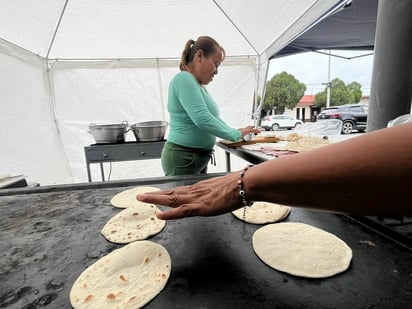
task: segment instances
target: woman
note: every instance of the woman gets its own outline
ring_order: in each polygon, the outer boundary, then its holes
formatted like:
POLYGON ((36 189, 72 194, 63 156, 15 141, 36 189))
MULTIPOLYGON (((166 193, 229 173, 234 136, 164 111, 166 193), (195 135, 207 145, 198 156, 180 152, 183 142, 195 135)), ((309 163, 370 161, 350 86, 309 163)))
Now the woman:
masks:
POLYGON ((169 87, 168 109, 170 116, 170 131, 161 156, 162 166, 166 176, 173 175, 182 175, 203 174, 207 173, 207 165, 213 153, 216 137, 232 141, 238 141, 246 135, 261 132, 252 125, 238 130, 227 125, 219 116, 219 111, 218 107, 204 86, 210 83, 218 72, 218 68, 225 57, 225 51, 212 37, 202 36, 195 41, 191 40, 187 42, 181 57, 180 71, 172 80, 169 87))
POLYGON ((181 218, 191 216, 211 216, 225 213, 249 204, 248 200, 265 201, 287 205, 340 213, 363 215, 412 215, 412 205, 409 200, 412 180, 412 122, 394 127, 378 130, 344 141, 331 144, 308 152, 281 157, 255 166, 244 171, 213 178, 199 182, 191 186, 179 187, 172 190, 141 194, 137 197, 140 201, 173 207, 170 211, 156 213, 157 217, 164 220, 181 218))

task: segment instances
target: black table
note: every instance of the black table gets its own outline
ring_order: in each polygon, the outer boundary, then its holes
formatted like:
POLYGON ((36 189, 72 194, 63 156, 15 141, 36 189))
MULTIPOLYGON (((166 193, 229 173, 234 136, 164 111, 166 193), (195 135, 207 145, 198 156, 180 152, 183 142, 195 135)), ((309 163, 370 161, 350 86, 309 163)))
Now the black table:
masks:
MULTIPOLYGON (((145 308, 346 308, 409 308, 412 302, 412 251, 351 218, 344 216, 293 208, 290 215, 285 221, 306 223, 318 227, 334 234, 346 242, 353 249, 353 258, 350 268, 344 273, 325 279, 307 279, 293 276, 272 269, 263 263, 255 254, 252 247, 252 234, 261 226, 245 223, 228 214, 210 218, 197 217, 167 222, 162 232, 148 239, 164 246, 171 255, 172 265, 171 275, 165 289, 145 308)), ((124 182, 118 181, 89 183, 69 186, 54 186, 0 191, 1 226, 0 241, 1 262, 0 277, 0 308, 70 308, 69 295, 72 284, 84 269, 121 245, 109 243, 99 232, 108 220, 121 210, 110 206, 110 200, 116 193, 138 185, 155 185, 161 188, 172 188, 178 185, 186 185, 214 175, 194 177, 166 177, 124 182)))

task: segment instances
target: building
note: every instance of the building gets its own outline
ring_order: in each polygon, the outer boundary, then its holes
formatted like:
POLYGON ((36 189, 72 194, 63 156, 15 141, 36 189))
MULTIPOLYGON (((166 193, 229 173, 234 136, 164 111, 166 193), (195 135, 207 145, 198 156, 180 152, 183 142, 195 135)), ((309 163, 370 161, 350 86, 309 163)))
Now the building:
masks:
POLYGON ((304 122, 315 120, 317 115, 320 111, 320 108, 316 107, 315 104, 315 95, 304 95, 299 102, 296 108, 295 109, 295 118, 300 119, 304 122))
POLYGON ((315 121, 316 117, 316 115, 320 112, 320 108, 315 106, 315 95, 304 95, 299 102, 296 107, 292 110, 287 110, 285 113, 291 116, 301 120, 305 122, 315 121))

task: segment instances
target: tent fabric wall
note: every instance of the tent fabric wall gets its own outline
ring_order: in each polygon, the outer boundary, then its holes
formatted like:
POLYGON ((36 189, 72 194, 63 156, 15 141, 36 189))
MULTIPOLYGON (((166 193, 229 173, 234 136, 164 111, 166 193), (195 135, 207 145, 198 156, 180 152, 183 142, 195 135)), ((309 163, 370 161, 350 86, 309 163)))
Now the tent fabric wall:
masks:
MULTIPOLYGON (((86 174, 83 147, 95 142, 87 131, 89 122, 116 122, 126 120, 130 123, 149 120, 167 120, 166 104, 168 83, 177 70, 181 52, 186 41, 204 34, 214 37, 226 49, 227 59, 219 69, 219 74, 208 87, 221 108, 222 117, 232 126, 239 127, 251 124, 252 107, 256 105, 256 98, 263 95, 270 57, 327 12, 344 1, 334 0, 303 0, 299 1, 277 0, 259 0, 251 3, 240 0, 165 0, 161 1, 69 0, 5 0, 0 3, 0 136, 3 141, 0 154, 0 174, 26 174, 28 180, 46 185, 86 181, 86 174)), ((138 167, 113 169, 113 179, 146 176, 138 167)), ((158 163, 145 162, 152 176, 162 174, 158 163)), ((216 168, 224 172, 224 158, 216 168)), ((98 177, 98 171, 93 171, 93 177, 98 177)), ((128 138, 133 138, 129 131, 128 138)))
MULTIPOLYGON (((44 60, 29 53, 18 50, 20 56, 16 58, 0 53, 1 70, 4 74, 0 86, 2 114, 0 136, 2 140, 0 174, 24 174, 30 182, 36 182, 46 185, 87 181, 84 147, 94 143, 94 139, 88 132, 88 124, 93 123, 117 123, 125 120, 131 123, 152 120, 169 120, 166 108, 168 84, 170 80, 178 71, 178 61, 167 60, 163 61, 155 60, 137 61, 133 60, 77 63, 55 62, 47 68, 44 60)), ((250 57, 245 59, 241 58, 228 59, 220 68, 220 73, 208 87, 219 103, 222 117, 232 126, 239 127, 249 124, 255 80, 256 58, 250 57)), ((132 162, 112 163, 111 180, 120 179, 163 175, 159 162, 155 160, 136 163, 132 162)), ((218 154, 218 167, 211 166, 211 171, 224 171, 224 154, 218 154)), ((92 165, 92 179, 100 179, 100 171, 92 165)), ((131 131, 126 135, 129 142, 135 139, 131 131)))
MULTIPOLYGON (((0 69, 1 73, 0 91, 1 95, 0 132, 1 147, 0 174, 6 174, 34 176, 29 178, 33 181, 50 184, 57 183, 67 183, 72 182, 72 175, 56 125, 47 77, 45 73, 43 60, 20 50, 16 50, 13 57, 0 52, 0 69), (40 162, 44 162, 43 166, 40 162)), ((3 46, 0 41, 0 50, 4 50, 3 46)))
MULTIPOLYGON (((56 104, 56 117, 65 152, 69 160, 75 182, 87 181, 86 174, 83 147, 94 143, 93 137, 87 132, 89 123, 98 123, 102 124, 127 122, 131 124, 144 121, 157 120, 169 121, 168 114, 166 108, 168 85, 171 79, 178 71, 176 63, 171 67, 154 65, 143 68, 136 68, 126 63, 113 65, 107 62, 105 68, 70 68, 59 69, 57 65, 51 71, 55 88, 54 93, 56 104)), ((255 59, 239 59, 235 61, 229 61, 220 68, 220 74, 216 76, 214 82, 207 87, 219 103, 222 116, 229 124, 235 127, 240 127, 250 123, 250 107, 252 102, 255 70, 255 59)), ((163 176, 163 170, 150 166, 151 162, 139 163, 140 168, 126 168, 122 171, 113 168, 112 179, 142 177, 148 173, 158 176, 163 176)), ((133 133, 129 131, 126 136, 128 141, 136 140, 133 133)), ((99 179, 98 170, 93 168, 93 179, 99 179)), ((219 167, 223 168, 224 160, 219 160, 219 167)))

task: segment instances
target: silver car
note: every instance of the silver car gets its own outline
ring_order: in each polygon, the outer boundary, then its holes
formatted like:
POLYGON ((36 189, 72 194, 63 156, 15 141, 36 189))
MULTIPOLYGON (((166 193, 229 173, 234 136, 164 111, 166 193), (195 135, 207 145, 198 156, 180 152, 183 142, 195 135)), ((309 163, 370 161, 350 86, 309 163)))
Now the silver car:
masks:
POLYGON ((300 120, 287 115, 271 115, 263 118, 261 123, 261 127, 265 129, 266 131, 271 130, 276 131, 282 128, 286 129, 290 129, 294 128, 299 125, 303 124, 304 123, 300 120))

